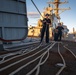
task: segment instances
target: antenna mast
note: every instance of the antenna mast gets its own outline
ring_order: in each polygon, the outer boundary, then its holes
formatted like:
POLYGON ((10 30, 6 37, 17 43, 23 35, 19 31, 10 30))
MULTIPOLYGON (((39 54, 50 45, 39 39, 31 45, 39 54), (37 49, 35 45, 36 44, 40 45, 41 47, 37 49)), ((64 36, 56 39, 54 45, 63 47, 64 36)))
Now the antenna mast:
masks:
POLYGON ((59 19, 60 19, 59 12, 60 9, 62 12, 66 10, 70 10, 70 6, 69 8, 59 8, 60 3, 61 4, 65 4, 69 2, 65 0, 66 1, 62 2, 59 0, 53 0, 55 1, 50 2, 52 1, 48 2, 48 4, 53 4, 54 6, 54 8, 53 9, 55 14, 58 18, 59 19))

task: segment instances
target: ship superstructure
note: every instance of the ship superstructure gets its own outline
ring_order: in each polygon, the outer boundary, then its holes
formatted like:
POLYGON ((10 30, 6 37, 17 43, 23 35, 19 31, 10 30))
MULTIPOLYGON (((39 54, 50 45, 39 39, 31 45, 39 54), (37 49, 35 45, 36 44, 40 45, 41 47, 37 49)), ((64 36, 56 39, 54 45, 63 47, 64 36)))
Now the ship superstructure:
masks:
MULTIPOLYGON (((59 15, 60 12, 58 11, 64 12, 65 10, 69 10, 71 8, 59 8, 59 5, 62 4, 69 3, 67 1, 63 2, 62 2, 59 0, 53 0, 49 2, 46 3, 48 3, 48 7, 46 7, 42 13, 39 15, 41 15, 39 21, 38 20, 38 25, 34 27, 33 27, 30 29, 29 30, 28 36, 34 36, 39 37, 41 33, 40 30, 41 32, 42 25, 42 21, 44 17, 45 19, 45 14, 49 13, 48 14, 51 16, 49 17, 52 23, 50 26, 49 30, 50 32, 50 37, 54 37, 52 36, 52 32, 57 26, 60 21, 60 13, 59 15)), ((63 25, 63 23, 61 22, 65 30, 64 32, 64 34, 69 32, 68 31, 68 30, 66 25, 63 25)))

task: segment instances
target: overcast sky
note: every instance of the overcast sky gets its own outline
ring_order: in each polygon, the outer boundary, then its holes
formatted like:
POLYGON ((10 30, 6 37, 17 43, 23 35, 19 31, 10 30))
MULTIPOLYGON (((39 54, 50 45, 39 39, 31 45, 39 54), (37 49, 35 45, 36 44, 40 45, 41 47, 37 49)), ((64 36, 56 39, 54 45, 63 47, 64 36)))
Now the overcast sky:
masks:
MULTIPOLYGON (((68 25, 67 26, 71 32, 74 26, 75 30, 76 30, 76 0, 67 0, 69 3, 60 5, 60 8, 66 8, 70 7, 71 9, 72 10, 67 10, 64 12, 60 14, 61 20, 62 23, 63 21, 64 25, 68 25)), ((33 26, 37 25, 37 22, 40 17, 40 14, 39 16, 38 12, 32 3, 31 0, 26 0, 27 4, 28 20, 29 18, 28 25, 33 25, 33 26)), ((44 8, 48 6, 47 2, 50 1, 54 1, 52 0, 33 0, 39 9, 41 13, 42 11, 43 13, 44 8)), ((66 0, 62 0, 61 0, 62 2, 66 0)))

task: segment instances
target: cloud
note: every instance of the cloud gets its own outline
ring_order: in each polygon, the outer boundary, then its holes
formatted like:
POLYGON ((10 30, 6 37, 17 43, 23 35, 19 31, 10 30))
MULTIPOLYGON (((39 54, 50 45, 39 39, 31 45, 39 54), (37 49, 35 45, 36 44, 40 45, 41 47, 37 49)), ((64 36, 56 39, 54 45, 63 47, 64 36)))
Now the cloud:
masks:
POLYGON ((28 12, 27 15, 31 17, 40 17, 39 13, 37 12, 28 12))

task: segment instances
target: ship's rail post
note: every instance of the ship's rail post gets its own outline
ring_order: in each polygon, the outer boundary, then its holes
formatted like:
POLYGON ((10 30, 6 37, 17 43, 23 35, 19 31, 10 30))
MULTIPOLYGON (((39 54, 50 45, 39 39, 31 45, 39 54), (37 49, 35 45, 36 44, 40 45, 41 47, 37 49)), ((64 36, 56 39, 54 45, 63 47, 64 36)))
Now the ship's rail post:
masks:
POLYGON ((4 50, 3 44, 1 40, 0 41, 0 51, 4 50))

